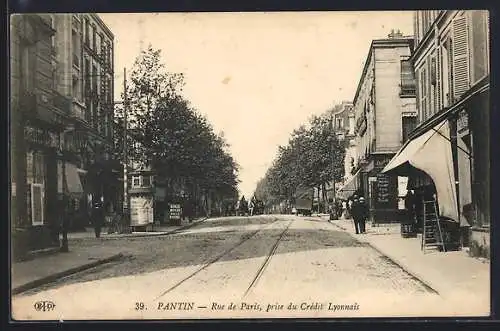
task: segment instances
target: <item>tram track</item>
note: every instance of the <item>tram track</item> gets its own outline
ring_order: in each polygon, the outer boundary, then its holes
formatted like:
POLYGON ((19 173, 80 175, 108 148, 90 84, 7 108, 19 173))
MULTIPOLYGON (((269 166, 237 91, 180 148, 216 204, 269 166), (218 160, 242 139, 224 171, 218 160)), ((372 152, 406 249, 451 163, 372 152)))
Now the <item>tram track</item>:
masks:
POLYGON ((262 276, 271 259, 275 254, 279 245, 279 244, 285 235, 293 221, 290 221, 286 227, 280 234, 278 238, 275 242, 266 258, 258 270, 252 281, 246 290, 243 296, 243 298, 247 296, 250 292, 255 287, 262 276))
POLYGON ((224 257, 254 237, 260 232, 265 229, 270 227, 274 224, 280 220, 276 217, 273 222, 269 223, 262 227, 252 232, 250 235, 243 238, 237 243, 217 256, 206 263, 202 266, 167 289, 154 299, 157 300, 176 289, 184 283, 212 265, 217 262, 224 257))

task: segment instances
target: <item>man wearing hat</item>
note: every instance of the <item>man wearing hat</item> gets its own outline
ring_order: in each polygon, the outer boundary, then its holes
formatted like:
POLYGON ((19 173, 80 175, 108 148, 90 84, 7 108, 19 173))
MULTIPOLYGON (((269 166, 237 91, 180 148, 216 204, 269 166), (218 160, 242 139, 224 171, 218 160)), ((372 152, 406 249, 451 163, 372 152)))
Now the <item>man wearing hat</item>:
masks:
POLYGON ((359 203, 358 196, 355 194, 353 197, 352 202, 350 205, 350 213, 353 219, 354 223, 355 230, 356 234, 359 234, 360 232, 360 228, 359 219, 360 221, 359 212, 359 203))
POLYGON ((363 196, 359 197, 359 202, 357 206, 358 211, 357 212, 359 218, 358 222, 359 226, 359 232, 361 233, 365 233, 366 231, 366 221, 368 217, 369 214, 368 207, 363 196))

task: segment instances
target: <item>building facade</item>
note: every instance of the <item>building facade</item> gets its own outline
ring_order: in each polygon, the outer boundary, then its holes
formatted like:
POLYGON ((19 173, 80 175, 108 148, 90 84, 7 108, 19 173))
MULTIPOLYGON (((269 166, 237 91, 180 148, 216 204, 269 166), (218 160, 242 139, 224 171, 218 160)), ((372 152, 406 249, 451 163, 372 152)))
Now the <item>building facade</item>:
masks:
POLYGON ((394 162, 389 171, 409 174, 411 186, 418 192, 434 192, 439 206, 440 215, 460 230, 462 243, 471 247, 471 252, 475 255, 489 256, 490 199, 489 194, 489 72, 490 68, 489 47, 489 15, 487 11, 452 11, 434 10, 432 11, 417 11, 414 16, 414 25, 416 40, 415 50, 411 58, 418 84, 417 98, 418 114, 418 126, 410 136, 409 141, 399 153, 399 162, 394 162), (425 145, 418 145, 423 136, 428 140, 425 145), (418 153, 427 156, 428 160, 422 162, 418 153), (409 149, 418 152, 408 153, 409 149), (429 146, 436 147, 430 151, 429 146))
POLYGON ((344 101, 334 109, 333 122, 334 132, 336 133, 338 141, 345 147, 344 168, 344 183, 350 179, 353 174, 352 172, 354 168, 354 162, 356 158, 355 137, 354 131, 355 127, 355 116, 352 102, 348 101, 344 101))
POLYGON ((398 179, 381 173, 381 171, 399 149, 408 133, 416 123, 415 84, 409 59, 413 48, 413 38, 404 36, 393 31, 386 39, 380 39, 372 41, 364 67, 353 102, 355 121, 355 144, 356 148, 355 173, 349 185, 355 187, 358 193, 366 197, 370 208, 372 221, 377 222, 393 222, 399 220, 398 205, 398 179))
MULTIPOLYGON (((112 133, 113 107, 107 114, 104 107, 91 108, 93 104, 101 104, 104 93, 113 101, 112 85, 107 93, 99 89, 103 83, 95 84, 91 93, 82 86, 86 79, 84 68, 84 28, 82 24, 85 17, 100 25, 104 25, 96 14, 24 14, 11 17, 11 52, 10 56, 11 70, 11 193, 11 226, 13 238, 14 254, 19 257, 29 251, 59 245, 59 235, 63 218, 69 220, 70 225, 88 224, 89 219, 86 207, 88 199, 97 189, 91 189, 89 183, 99 181, 92 177, 94 172, 103 172, 99 160, 106 159, 106 147, 96 149, 97 141, 108 147, 112 133), (99 115, 106 113, 107 120, 102 121, 88 115, 96 110, 99 115), (101 125, 100 131, 93 123, 91 118, 101 125)), ((112 49, 113 37, 107 28, 102 28, 106 33, 106 39, 112 49)), ((112 61, 108 61, 108 72, 112 75, 112 61)), ((101 191, 105 184, 101 181, 101 191)))

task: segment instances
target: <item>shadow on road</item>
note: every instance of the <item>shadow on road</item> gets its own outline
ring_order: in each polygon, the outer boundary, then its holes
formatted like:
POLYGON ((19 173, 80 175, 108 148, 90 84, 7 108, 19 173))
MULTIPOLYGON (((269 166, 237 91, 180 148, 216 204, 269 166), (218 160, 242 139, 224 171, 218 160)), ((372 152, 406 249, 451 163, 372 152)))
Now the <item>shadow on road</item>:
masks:
MULTIPOLYGON (((219 262, 256 258, 267 256, 284 228, 266 228, 265 224, 273 223, 277 218, 254 218, 242 219, 219 219, 201 224, 196 226, 197 232, 191 233, 181 233, 169 236, 146 238, 129 238, 121 240, 109 240, 98 242, 81 241, 78 249, 85 249, 85 246, 98 245, 121 246, 125 255, 130 255, 127 259, 110 267, 78 274, 65 279, 64 284, 90 281, 108 278, 143 274, 166 269, 206 264, 216 256, 223 254, 246 238, 250 238, 236 249, 223 256, 219 262), (235 226, 227 232, 223 231, 210 232, 209 227, 235 226), (246 229, 237 225, 261 225, 265 226, 246 229), (255 234, 257 228, 263 228, 255 234), (207 232, 199 231, 205 228, 207 232)), ((367 244, 360 243, 344 232, 332 230, 316 229, 296 229, 290 228, 282 238, 277 255, 323 249, 330 249, 350 247, 363 247, 367 244)), ((64 285, 62 281, 48 286, 51 287, 64 285)), ((288 223, 288 221, 280 220, 279 222, 288 223)))

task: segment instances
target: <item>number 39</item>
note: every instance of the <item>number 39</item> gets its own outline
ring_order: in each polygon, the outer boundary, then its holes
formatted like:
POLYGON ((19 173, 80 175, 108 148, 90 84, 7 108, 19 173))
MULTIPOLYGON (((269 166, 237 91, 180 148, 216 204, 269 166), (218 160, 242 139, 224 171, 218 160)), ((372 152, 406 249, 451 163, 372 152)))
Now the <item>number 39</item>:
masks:
POLYGON ((144 310, 145 308, 145 306, 143 302, 136 302, 135 305, 135 310, 144 310))

